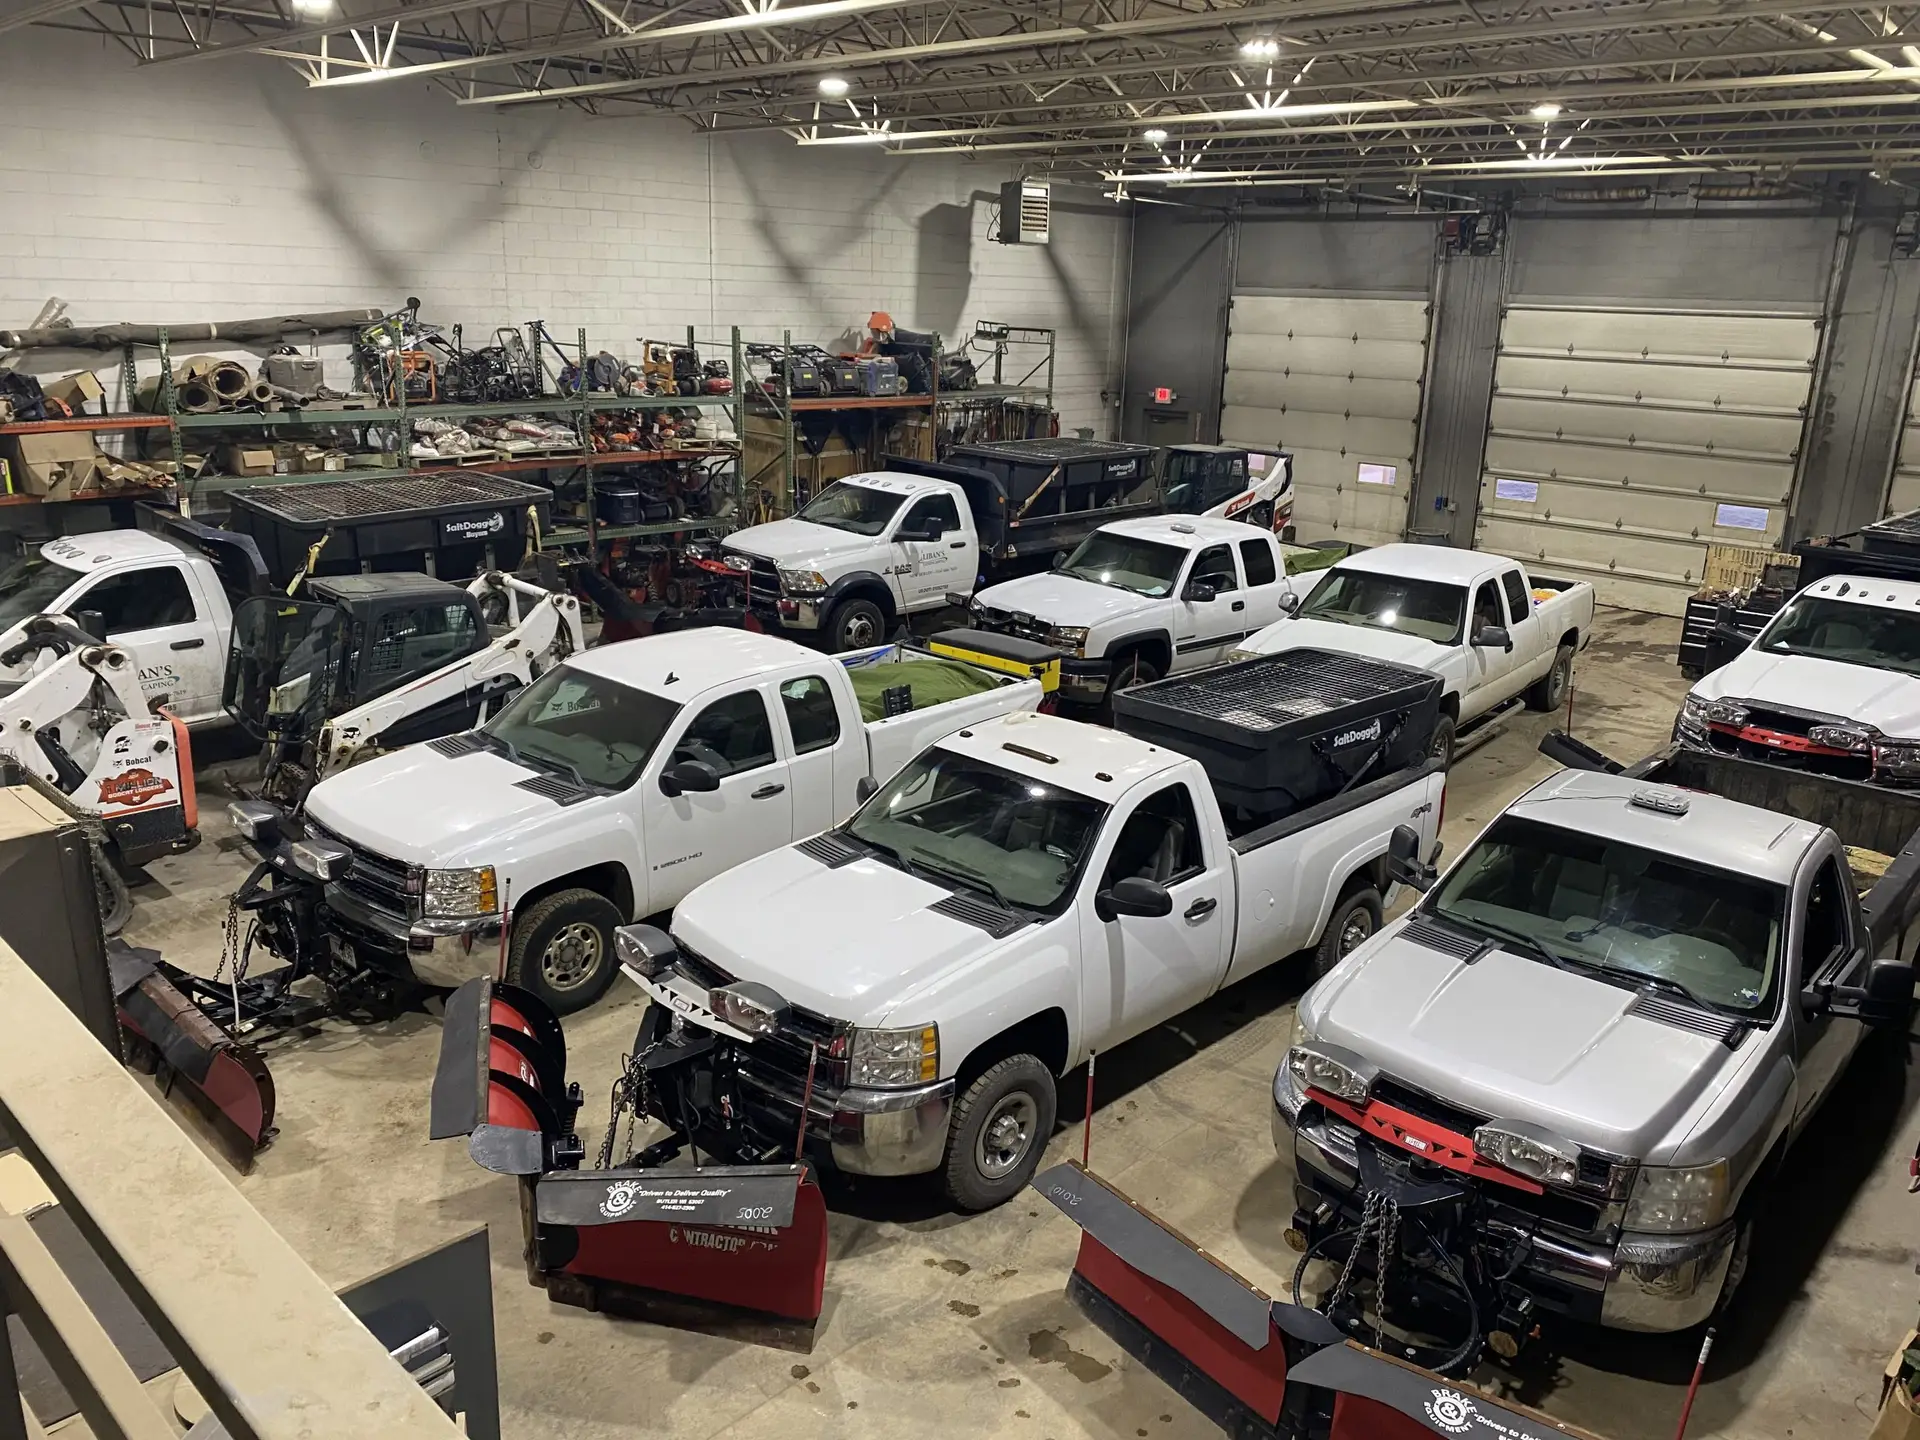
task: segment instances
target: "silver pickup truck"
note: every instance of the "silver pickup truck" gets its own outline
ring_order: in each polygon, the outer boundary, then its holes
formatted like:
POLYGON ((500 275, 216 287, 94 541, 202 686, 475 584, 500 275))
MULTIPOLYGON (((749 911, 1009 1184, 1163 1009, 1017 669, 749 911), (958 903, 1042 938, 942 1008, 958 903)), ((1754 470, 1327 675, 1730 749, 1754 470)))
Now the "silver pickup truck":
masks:
POLYGON ((1920 797, 1694 751, 1663 751, 1627 769, 1557 734, 1540 748, 1573 768, 1546 779, 1498 816, 1442 878, 1418 860, 1411 834, 1397 843, 1389 872, 1428 891, 1413 910, 1345 958, 1301 1000, 1293 1043, 1274 1081, 1274 1139, 1297 1171, 1295 1242, 1336 1264, 1391 1209, 1395 1242, 1361 1248, 1370 1263, 1409 1282, 1380 1285, 1403 1298, 1443 1290, 1497 1353, 1509 1356, 1547 1312, 1621 1329, 1671 1333, 1707 1320, 1745 1272, 1753 1220, 1784 1157, 1875 1024, 1905 1029, 1914 998, 1911 934, 1920 906, 1920 797))

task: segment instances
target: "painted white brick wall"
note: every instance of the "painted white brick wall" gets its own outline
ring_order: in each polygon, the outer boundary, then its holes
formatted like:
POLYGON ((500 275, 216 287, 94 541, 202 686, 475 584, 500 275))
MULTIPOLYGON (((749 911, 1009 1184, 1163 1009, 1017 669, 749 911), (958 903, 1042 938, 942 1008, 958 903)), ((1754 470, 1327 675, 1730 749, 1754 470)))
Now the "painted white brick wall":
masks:
MULTIPOLYGON (((1090 191, 1057 191, 1051 247, 997 246, 988 231, 1008 164, 953 157, 899 158, 858 147, 798 147, 783 137, 703 138, 679 122, 456 106, 447 93, 403 80, 349 90, 311 91, 282 63, 258 57, 140 71, 119 46, 31 28, 9 34, 0 51, 0 303, 5 324, 27 324, 51 294, 80 322, 215 320, 424 298, 427 319, 465 323, 470 344, 495 327, 543 318, 566 345, 583 325, 592 346, 636 357, 638 336, 677 338, 690 323, 705 335, 738 323, 753 338, 834 343, 861 333, 871 310, 887 310, 899 324, 961 337, 981 318, 1052 327, 1060 331, 1056 402, 1064 425, 1111 433, 1114 412, 1099 397, 1119 385, 1128 269, 1128 213, 1090 191)), ((33 357, 34 370, 92 361, 70 355, 33 357)))

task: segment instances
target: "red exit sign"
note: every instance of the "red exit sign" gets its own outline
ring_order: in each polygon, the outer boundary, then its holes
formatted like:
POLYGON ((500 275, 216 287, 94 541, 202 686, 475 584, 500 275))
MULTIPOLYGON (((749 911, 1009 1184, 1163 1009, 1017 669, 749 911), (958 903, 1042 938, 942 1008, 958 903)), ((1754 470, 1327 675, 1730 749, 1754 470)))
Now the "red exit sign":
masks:
POLYGON ((1177 394, 1173 389, 1166 387, 1156 387, 1151 392, 1152 403, 1164 405, 1172 403, 1177 400, 1177 394))

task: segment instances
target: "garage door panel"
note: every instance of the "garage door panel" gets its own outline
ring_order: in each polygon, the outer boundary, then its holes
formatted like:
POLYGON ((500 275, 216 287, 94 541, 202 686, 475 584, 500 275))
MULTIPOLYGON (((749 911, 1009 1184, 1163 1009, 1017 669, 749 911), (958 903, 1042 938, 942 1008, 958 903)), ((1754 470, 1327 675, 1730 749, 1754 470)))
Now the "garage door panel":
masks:
POLYGON ((1240 367, 1226 374, 1223 395, 1225 405, 1275 409, 1300 409, 1339 413, 1352 412, 1412 421, 1418 417, 1421 390, 1417 380, 1370 379, 1310 374, 1297 371, 1287 374, 1240 367))
POLYGON ((1898 452, 1896 467, 1889 493, 1886 514, 1898 514, 1920 508, 1920 370, 1917 370, 1910 386, 1907 417, 1898 452))
POLYGON ((1349 452, 1357 457, 1385 456, 1384 463, 1404 465, 1413 448, 1414 430, 1413 422, 1295 410, 1280 412, 1261 409, 1244 412, 1229 409, 1222 414, 1222 434, 1240 437, 1249 434, 1266 434, 1278 439, 1288 450, 1309 449, 1349 452))
POLYGON ((1539 526, 1488 516, 1481 528, 1479 548, 1520 558, 1541 574, 1592 581, 1604 602, 1671 616, 1683 614, 1687 597, 1702 584, 1704 546, 1626 534, 1609 534, 1539 526))
POLYGON ((1346 337, 1239 335, 1229 347, 1227 374, 1249 370, 1283 374, 1290 371, 1333 376, 1353 376, 1374 379, 1418 379, 1423 371, 1424 349, 1419 343, 1346 337))
POLYGON ((1686 357, 1694 366, 1736 368, 1744 362, 1810 363, 1817 350, 1819 334, 1816 318, 1691 311, 1604 311, 1515 305, 1509 309, 1502 331, 1502 348, 1557 352, 1576 359, 1584 355, 1642 355, 1658 357, 1686 357))
POLYGON ((1324 450, 1294 451, 1296 496, 1294 523, 1301 539, 1347 539, 1371 544, 1399 538, 1405 530, 1409 474, 1405 467, 1399 467, 1394 485, 1361 484, 1357 478, 1358 464, 1353 458, 1324 450))
POLYGON ((1486 485, 1481 498, 1482 512, 1518 523, 1604 529, 1678 540, 1723 543, 1776 542, 1784 529, 1786 509, 1783 505, 1744 505, 1722 510, 1713 517, 1717 523, 1701 528, 1702 510, 1696 500, 1681 496, 1543 481, 1522 485, 1486 485))
POLYGON ((1237 335, 1287 335, 1368 339, 1423 344, 1428 333, 1425 299, 1412 300, 1238 295, 1232 298, 1232 329, 1237 335))
POLYGON ((1629 447, 1607 448, 1495 435, 1488 437, 1486 467, 1489 476, 1511 475, 1526 478, 1570 477, 1607 484, 1698 496, 1700 504, 1723 501, 1781 504, 1792 482, 1791 461, 1761 463, 1649 451, 1629 447))
POLYGON ((1662 402, 1723 409, 1736 403, 1743 409, 1800 414, 1807 394, 1809 376, 1802 368, 1730 371, 1726 369, 1637 362, 1586 361, 1508 353, 1498 357, 1495 375, 1496 393, 1531 392, 1538 395, 1569 395, 1575 397, 1611 397, 1628 404, 1662 402))
POLYGON ((1491 424, 1499 431, 1551 436, 1558 431, 1566 440, 1591 440, 1620 444, 1648 444, 1757 457, 1791 454, 1803 430, 1800 418, 1661 409, 1643 405, 1617 405, 1496 395, 1491 406, 1491 424))

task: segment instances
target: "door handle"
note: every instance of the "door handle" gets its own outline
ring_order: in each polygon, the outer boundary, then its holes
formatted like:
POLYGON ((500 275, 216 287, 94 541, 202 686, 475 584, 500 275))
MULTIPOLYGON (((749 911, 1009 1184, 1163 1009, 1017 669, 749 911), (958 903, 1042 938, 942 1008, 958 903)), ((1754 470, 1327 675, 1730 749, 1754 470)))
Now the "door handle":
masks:
POLYGON ((1236 600, 1231 603, 1231 610, 1237 612, 1245 610, 1245 601, 1236 600))
POLYGON ((203 647, 205 643, 204 637, 171 642, 169 649, 175 651, 184 651, 203 647))
POLYGON ((958 550, 966 548, 967 541, 962 540, 950 543, 950 548, 958 550))
POLYGON ((1195 901, 1184 911, 1184 917, 1190 921, 1199 921, 1212 914, 1218 906, 1217 898, 1203 898, 1195 901))
POLYGON ((764 785, 750 794, 751 799, 761 799, 770 798, 784 792, 786 786, 782 784, 775 783, 764 785))

